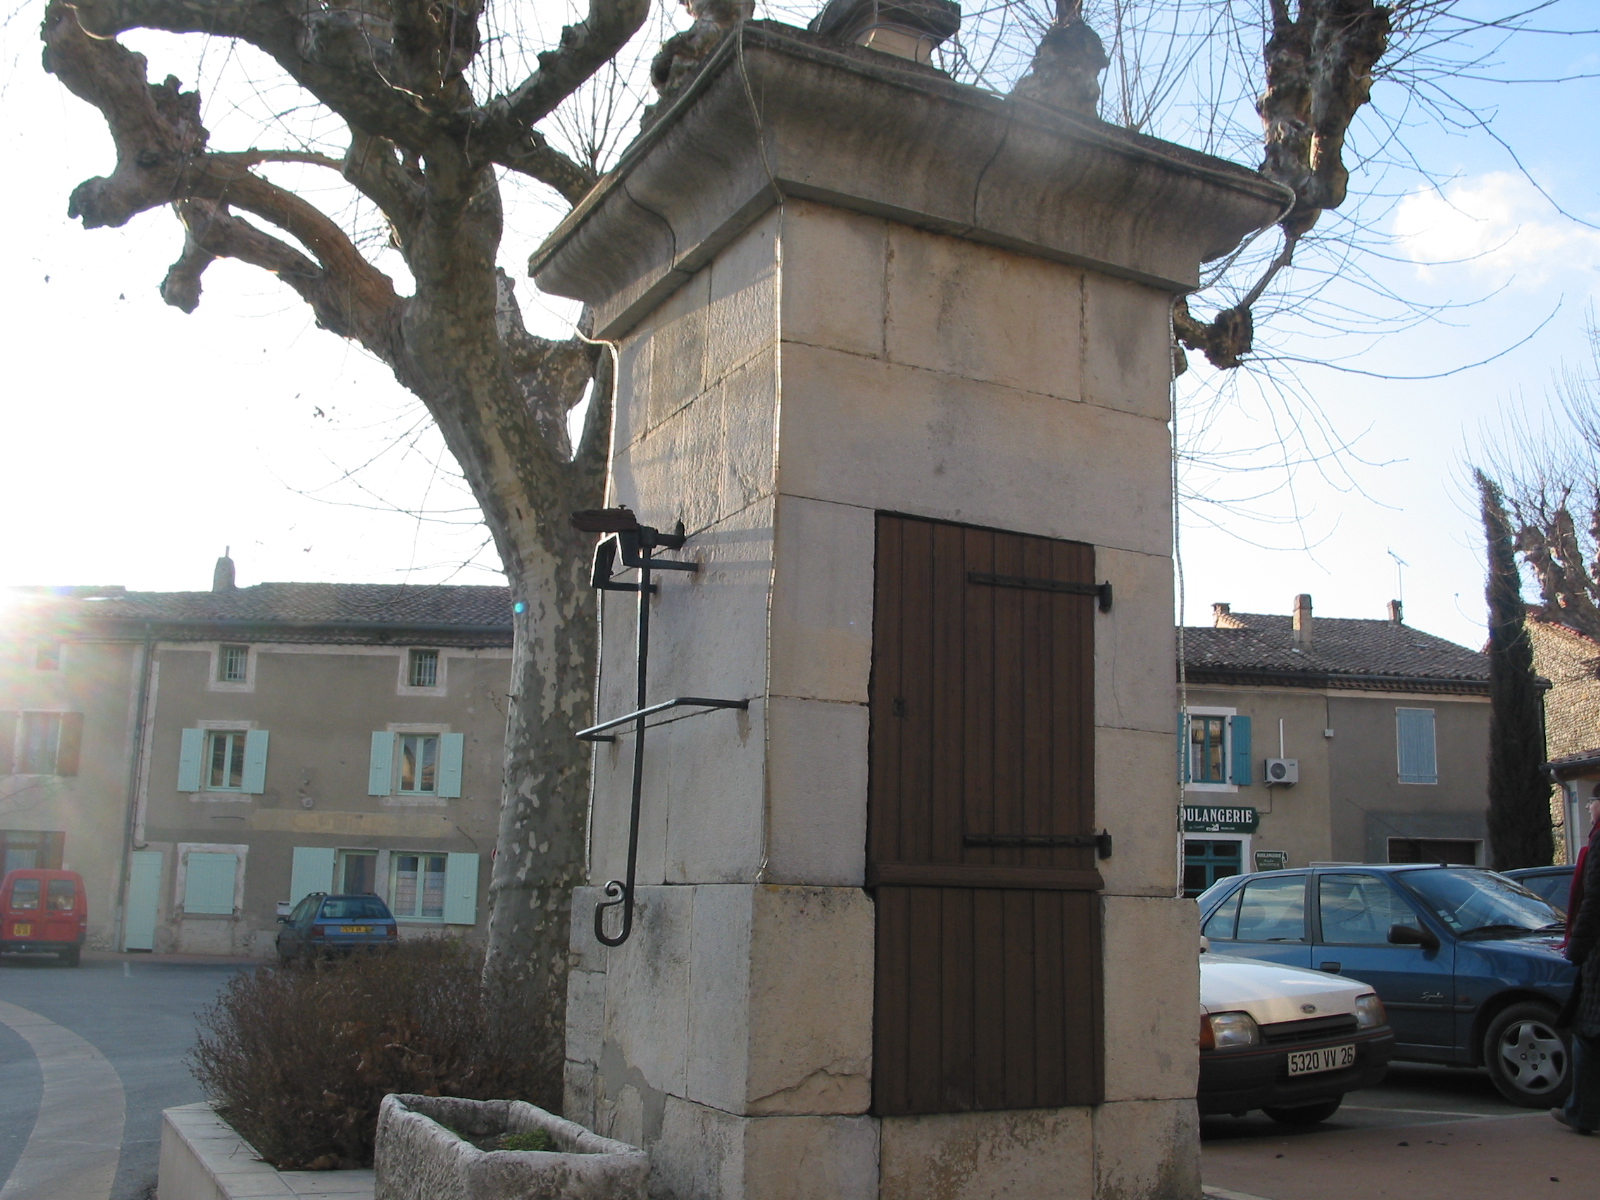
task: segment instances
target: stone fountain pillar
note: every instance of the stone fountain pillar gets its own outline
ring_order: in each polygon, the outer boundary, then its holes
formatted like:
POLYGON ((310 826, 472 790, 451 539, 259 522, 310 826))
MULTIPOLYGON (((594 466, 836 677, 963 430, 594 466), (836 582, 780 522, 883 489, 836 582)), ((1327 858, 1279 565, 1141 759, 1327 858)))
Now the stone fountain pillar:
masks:
MULTIPOLYGON (((1177 896, 1169 426, 1170 304, 1211 260, 1278 215, 1284 195, 1250 170, 1090 120, 957 85, 935 69, 761 22, 729 40, 531 260, 540 288, 588 302, 620 356, 608 502, 665 531, 682 519, 697 572, 655 575, 649 696, 748 699, 747 710, 672 709, 645 742, 635 926, 622 946, 602 947, 590 925, 602 883, 625 876, 633 745, 628 729, 596 750, 589 877, 574 899, 566 1116, 652 1153, 652 1195, 686 1200, 895 1200, 1198 1197, 1195 909, 1177 896), (1027 794, 1059 815, 1001 812, 1027 794)), ((635 595, 604 592, 598 718, 634 709, 635 595)))

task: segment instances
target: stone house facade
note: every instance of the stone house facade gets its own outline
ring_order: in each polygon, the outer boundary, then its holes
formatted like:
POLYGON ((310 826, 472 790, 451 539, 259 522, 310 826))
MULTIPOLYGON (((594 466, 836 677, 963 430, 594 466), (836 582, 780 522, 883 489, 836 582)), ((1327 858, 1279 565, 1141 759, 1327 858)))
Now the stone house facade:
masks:
POLYGON ((0 630, 5 660, 0 685, 0 826, 5 866, 62 865, 83 873, 90 898, 90 945, 117 949, 255 955, 271 954, 278 914, 311 890, 377 892, 393 907, 405 934, 482 933, 488 912, 482 901, 498 822, 511 632, 506 588, 276 583, 235 588, 231 560, 222 559, 210 592, 142 593, 113 589, 60 589, 20 596, 0 630))
POLYGON ((1185 891, 1192 896, 1227 874, 1319 862, 1384 862, 1430 860, 1485 864, 1489 706, 1488 659, 1482 654, 1404 624, 1398 602, 1391 602, 1388 619, 1313 618, 1310 596, 1300 595, 1291 615, 1233 613, 1227 604, 1215 604, 1212 627, 1185 627, 1183 652, 1188 721, 1181 762, 1184 782, 1185 891))
POLYGON ((1572 862, 1587 839, 1586 802, 1595 793, 1596 763, 1600 761, 1600 644, 1542 611, 1530 610, 1527 626, 1532 642, 1536 672, 1551 683, 1545 697, 1546 753, 1552 761, 1552 774, 1559 783, 1553 794, 1552 809, 1557 861, 1572 862))

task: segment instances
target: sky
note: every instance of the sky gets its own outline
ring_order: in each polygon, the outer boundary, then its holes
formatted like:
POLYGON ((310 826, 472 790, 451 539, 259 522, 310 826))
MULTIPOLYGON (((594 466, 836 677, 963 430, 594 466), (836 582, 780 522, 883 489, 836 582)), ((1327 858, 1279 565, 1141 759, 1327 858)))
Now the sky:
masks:
MULTIPOLYGON (((65 215, 72 186, 113 165, 100 117, 39 70, 34 32, 41 5, 21 7, 0 32, 0 135, 12 182, 0 195, 7 237, 0 241, 0 342, 4 350, 1 584, 114 584, 167 591, 208 587, 213 560, 229 548, 242 585, 269 580, 498 583, 495 554, 424 412, 379 363, 315 325, 302 305, 268 276, 224 261, 207 271, 202 305, 190 316, 162 304, 156 288, 182 242, 170 213, 147 213, 122 229, 85 231, 65 215)), ((1472 646, 1483 641, 1483 547, 1467 466, 1503 439, 1508 414, 1559 437, 1549 386, 1559 369, 1587 362, 1585 325, 1599 277, 1600 174, 1578 115, 1600 111, 1600 83, 1575 77, 1561 83, 1458 83, 1473 110, 1492 116, 1497 138, 1438 129, 1379 82, 1374 99, 1401 118, 1404 146, 1428 172, 1353 172, 1351 188, 1383 192, 1374 226, 1382 250, 1362 261, 1378 285, 1422 305, 1457 305, 1434 318, 1372 338, 1331 337, 1286 318, 1273 342, 1302 399, 1294 404, 1263 403, 1258 380, 1238 382, 1235 396, 1204 404, 1215 375, 1199 363, 1178 385, 1188 399, 1179 437, 1206 450, 1208 464, 1190 469, 1180 547, 1186 620, 1207 624, 1214 600, 1246 612, 1288 612, 1295 593, 1310 592, 1320 616, 1375 617, 1402 595, 1409 624, 1472 646), (1294 420, 1345 448, 1319 462, 1235 473, 1228 464, 1262 467, 1294 420)), ((1600 70, 1600 38, 1526 36, 1477 73, 1524 80, 1579 76, 1600 70)), ((566 302, 536 296, 520 265, 558 215, 548 203, 515 207, 502 251, 536 331, 559 337, 574 314, 566 302)), ((248 106, 208 91, 206 117, 218 147, 248 145, 248 106)), ((182 45, 148 39, 153 71, 196 77, 182 45)), ((1369 293, 1336 285, 1327 295, 1361 320, 1374 311, 1369 293)), ((199 69, 211 79, 235 66, 212 53, 199 69)))

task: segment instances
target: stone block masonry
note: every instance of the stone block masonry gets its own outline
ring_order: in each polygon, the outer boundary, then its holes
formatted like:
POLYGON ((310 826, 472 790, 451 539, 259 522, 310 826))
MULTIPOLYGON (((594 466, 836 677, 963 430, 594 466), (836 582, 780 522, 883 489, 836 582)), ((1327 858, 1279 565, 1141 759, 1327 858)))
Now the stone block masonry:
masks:
MULTIPOLYGON (((623 875, 633 752, 631 736, 596 747, 589 880, 574 896, 566 1116, 652 1153, 652 1195, 667 1200, 1092 1200, 1192 1200, 1198 1193, 1194 1029, 1197 993, 1192 907, 1176 897, 1168 390, 1171 298, 1196 286, 1199 265, 1274 218, 1285 197, 1250 171, 1084 119, 955 84, 935 70, 754 22, 737 34, 532 258, 538 286, 594 305, 597 335, 618 342, 621 364, 608 497, 661 529, 683 519, 696 575, 657 575, 649 695, 745 698, 748 710, 703 712, 651 728, 646 747, 635 931, 614 950, 596 942, 589 922, 603 882, 623 875), (1086 597, 1015 599, 1015 608, 1084 631, 1086 654, 1067 658, 1065 633, 1021 627, 1023 653, 1045 694, 1072 695, 1073 749, 1034 722, 1018 743, 1017 795, 1041 763, 1087 762, 1041 801, 1113 833, 1115 854, 1101 862, 1045 818, 1022 816, 1019 837, 1061 834, 1059 850, 989 851, 945 829, 950 857, 885 864, 869 836, 885 782, 885 721, 918 721, 921 698, 883 695, 883 522, 909 519, 1015 544, 1055 546, 1114 587, 1109 613, 1086 597), (980 939, 1009 964, 1056 961, 1083 999, 1067 1026, 1048 1025, 1053 1001, 1036 1006, 1046 1039, 1070 1041, 1068 1091, 1091 1102, 1027 1108, 986 1102, 981 1083, 910 1111, 873 1082, 895 1012, 881 1011, 885 971, 924 969, 881 903, 887 886, 911 904, 1031 915, 1037 948, 997 925, 980 939), (1061 913, 1091 915, 1092 933, 1045 945, 1061 913)), ((952 974, 909 1019, 913 1060, 973 1065, 971 1045, 1004 1044, 1005 1094, 1051 1095, 1048 1084, 1017 1083, 1055 1051, 1018 1042, 962 1006, 985 987, 946 943, 952 974)), ((987 711, 979 700, 962 742, 894 752, 900 777, 1005 808, 1009 793, 973 773, 987 711)), ((606 593, 598 699, 602 719, 632 709, 634 596, 606 593)), ((970 603, 1000 613, 1019 593, 994 586, 970 603)), ((969 834, 988 817, 936 799, 969 834)), ((925 687, 935 706, 967 687, 958 680, 925 687)))

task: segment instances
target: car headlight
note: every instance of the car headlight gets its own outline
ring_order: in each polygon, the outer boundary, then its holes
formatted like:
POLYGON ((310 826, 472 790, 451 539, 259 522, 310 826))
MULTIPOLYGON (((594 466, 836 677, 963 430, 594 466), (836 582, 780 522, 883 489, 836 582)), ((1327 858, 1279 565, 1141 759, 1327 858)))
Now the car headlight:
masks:
POLYGON ((1259 1027, 1251 1016, 1244 1012, 1224 1012, 1201 1017, 1201 1048, 1206 1049, 1255 1045, 1260 1043, 1259 1027))
POLYGON ((1374 1028, 1386 1024, 1386 1014, 1381 1001, 1376 994, 1369 993, 1357 997, 1355 1004, 1355 1013, 1359 1028, 1374 1028))

